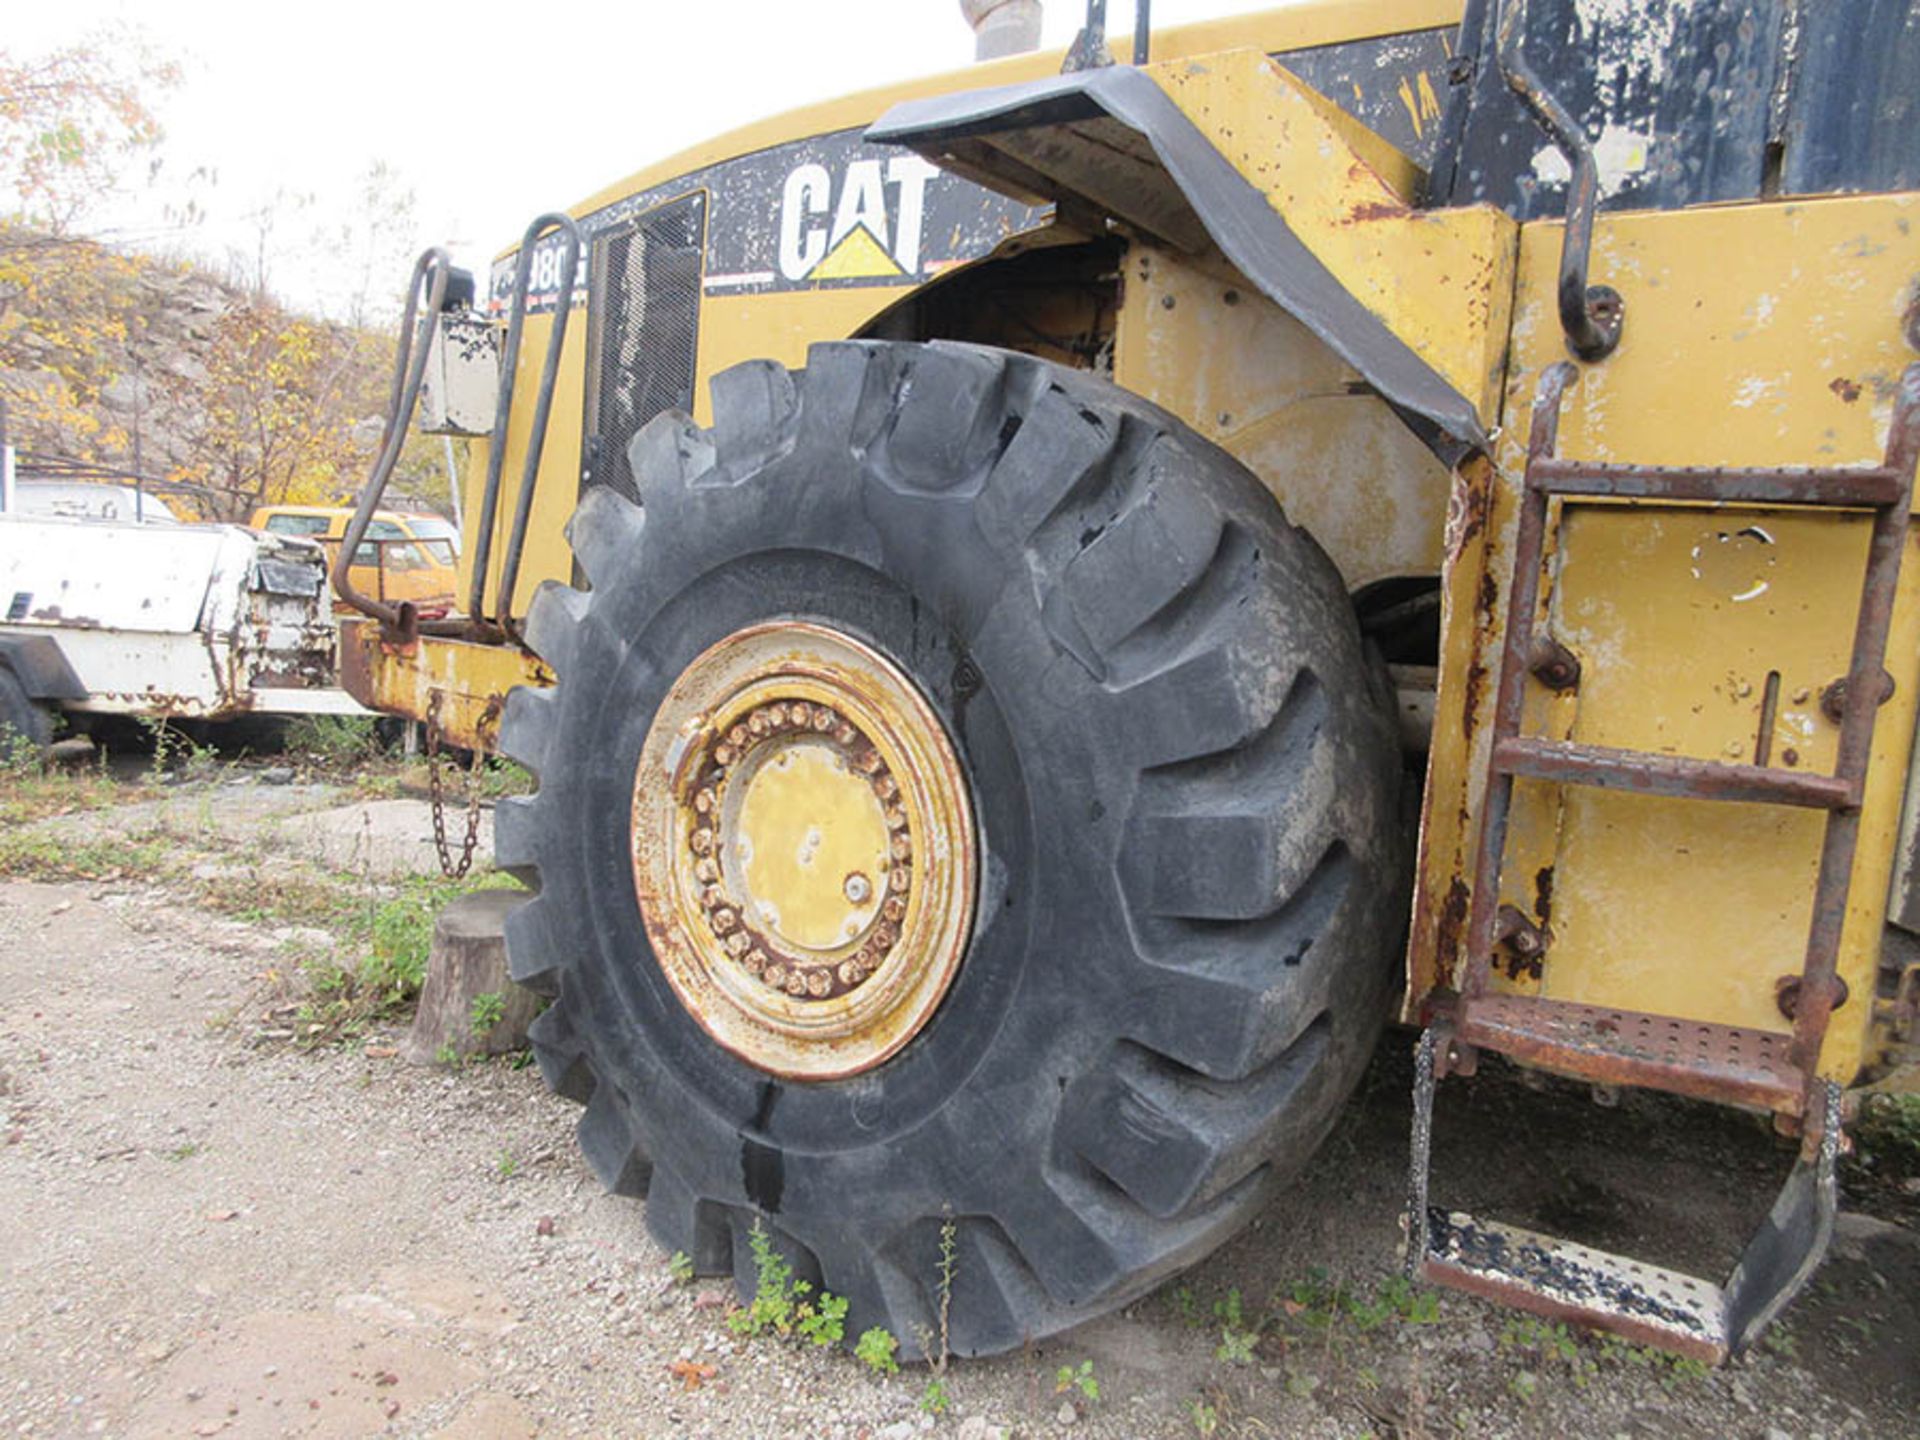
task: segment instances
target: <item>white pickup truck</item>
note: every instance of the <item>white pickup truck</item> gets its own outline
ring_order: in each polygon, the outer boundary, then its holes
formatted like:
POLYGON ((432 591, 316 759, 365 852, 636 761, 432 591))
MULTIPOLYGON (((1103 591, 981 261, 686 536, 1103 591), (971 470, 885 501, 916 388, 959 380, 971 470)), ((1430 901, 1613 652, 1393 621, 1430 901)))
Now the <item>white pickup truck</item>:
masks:
POLYGON ((161 525, 15 514, 0 513, 0 744, 47 746, 57 712, 207 719, 262 713, 365 713, 336 683, 336 643, 324 552, 312 542, 259 533, 234 525, 161 525))

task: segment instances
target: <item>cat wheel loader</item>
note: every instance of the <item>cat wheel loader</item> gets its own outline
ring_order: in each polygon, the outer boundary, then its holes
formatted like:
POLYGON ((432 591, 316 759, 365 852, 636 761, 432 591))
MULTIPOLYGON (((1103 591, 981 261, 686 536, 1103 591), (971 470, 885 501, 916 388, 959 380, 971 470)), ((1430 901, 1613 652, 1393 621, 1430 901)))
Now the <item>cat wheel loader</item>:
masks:
MULTIPOLYGON (((611 1190, 639 1197, 661 1246, 752 1286, 754 1237, 850 1305, 846 1328, 999 1352, 1128 1302, 1222 1243, 1311 1161, 1390 1019, 1419 1030, 1406 1262, 1412 1274, 1714 1361, 1747 1346, 1817 1265, 1833 1227, 1846 1086, 1908 1052, 1916 1015, 1914 705, 1920 690, 1920 567, 1905 565, 1920 425, 1920 21, 1905 0, 1331 0, 1109 41, 1097 0, 1074 47, 846 97, 722 136, 537 219, 477 286, 434 251, 420 258, 395 375, 388 462, 418 403, 429 429, 472 436, 459 614, 437 620, 358 593, 343 570, 345 682, 360 701, 526 764, 539 789, 499 806, 496 861, 531 890, 505 927, 514 978, 552 998, 531 1036, 546 1081, 583 1104, 582 1149, 611 1190), (1687 1276, 1452 1208, 1426 1189, 1434 1087, 1490 1055, 1597 1085, 1673 1092, 1769 1115, 1800 1155, 1771 1213, 1724 1283, 1687 1276)), ((379 466, 342 555, 380 504, 379 466)))

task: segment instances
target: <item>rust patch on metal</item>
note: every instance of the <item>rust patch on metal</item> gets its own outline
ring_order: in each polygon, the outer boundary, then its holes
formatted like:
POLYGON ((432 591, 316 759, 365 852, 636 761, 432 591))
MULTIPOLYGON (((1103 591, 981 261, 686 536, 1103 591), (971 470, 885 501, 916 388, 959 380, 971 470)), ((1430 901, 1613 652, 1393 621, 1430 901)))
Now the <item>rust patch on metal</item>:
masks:
POLYGON ((1862 392, 1862 387, 1856 382, 1846 377, 1836 377, 1828 386, 1831 392, 1840 398, 1843 403, 1852 404, 1858 400, 1862 392))
POLYGON ((1487 668, 1483 661, 1475 659, 1469 667, 1466 678, 1462 722, 1463 734, 1471 739, 1476 727, 1476 717, 1487 677, 1487 668))
POLYGON ((1524 976, 1537 981, 1543 977, 1544 955, 1551 938, 1543 928, 1534 924, 1517 907, 1502 904, 1496 913, 1495 944, 1506 952, 1508 979, 1517 981, 1524 976))
POLYGON ((1360 223, 1387 220, 1401 220, 1409 218, 1413 213, 1406 205, 1395 202, 1374 200, 1361 202, 1353 207, 1349 213, 1348 223, 1360 223))
POLYGON ((1544 928, 1549 924, 1551 917, 1555 870, 1552 864, 1540 867, 1535 876, 1535 915, 1538 923, 1544 928))
POLYGON ((1469 909, 1469 890, 1463 878, 1455 876, 1451 881, 1446 898, 1441 908, 1435 942, 1436 972, 1443 978, 1451 973, 1457 961, 1462 935, 1469 909))

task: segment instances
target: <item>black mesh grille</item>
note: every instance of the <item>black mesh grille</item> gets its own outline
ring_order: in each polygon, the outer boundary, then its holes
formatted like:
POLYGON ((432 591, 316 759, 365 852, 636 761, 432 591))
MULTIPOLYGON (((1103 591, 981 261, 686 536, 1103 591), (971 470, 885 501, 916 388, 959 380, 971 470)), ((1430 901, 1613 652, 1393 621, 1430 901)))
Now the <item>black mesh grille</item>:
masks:
POLYGON ((626 451, 635 432, 667 408, 692 408, 706 194, 701 191, 657 208, 592 237, 590 280, 591 351, 585 432, 588 437, 582 485, 609 484, 631 498, 638 498, 626 451))

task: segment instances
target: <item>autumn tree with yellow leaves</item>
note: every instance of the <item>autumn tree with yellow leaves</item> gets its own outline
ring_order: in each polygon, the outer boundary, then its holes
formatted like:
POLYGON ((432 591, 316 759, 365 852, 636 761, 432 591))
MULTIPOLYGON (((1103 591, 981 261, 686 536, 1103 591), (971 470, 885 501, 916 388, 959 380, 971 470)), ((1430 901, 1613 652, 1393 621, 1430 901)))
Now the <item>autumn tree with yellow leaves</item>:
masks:
MULTIPOLYGON (((295 313, 256 284, 239 288, 191 262, 125 250, 81 233, 83 217, 140 157, 153 155, 162 135, 147 97, 178 79, 173 69, 127 47, 93 43, 22 61, 0 49, 0 399, 6 400, 10 441, 27 453, 196 487, 186 508, 208 519, 243 520, 261 503, 351 501, 371 462, 385 408, 392 337, 295 313)), ((396 484, 428 494, 445 489, 437 453, 417 444, 403 462, 396 484)))

